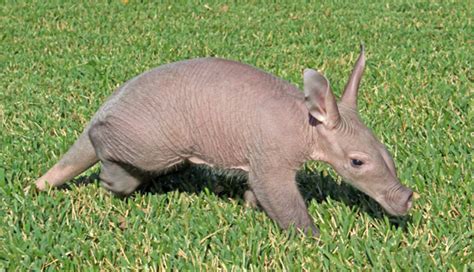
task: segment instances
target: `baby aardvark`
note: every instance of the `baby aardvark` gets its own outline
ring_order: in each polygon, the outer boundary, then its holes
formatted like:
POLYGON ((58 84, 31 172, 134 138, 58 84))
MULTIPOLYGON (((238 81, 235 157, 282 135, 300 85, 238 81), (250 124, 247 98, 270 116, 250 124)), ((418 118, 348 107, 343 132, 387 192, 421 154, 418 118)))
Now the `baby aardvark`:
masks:
POLYGON ((185 162, 207 165, 224 169, 237 169, 247 172, 249 189, 245 194, 247 199, 259 204, 271 218, 277 221, 283 229, 293 225, 308 233, 318 234, 295 181, 295 174, 306 160, 317 160, 327 162, 347 181, 380 203, 389 214, 396 215, 405 215, 412 205, 412 191, 399 182, 392 157, 384 146, 362 122, 357 111, 357 94, 365 64, 364 49, 361 45, 361 52, 350 77, 340 102, 336 102, 328 80, 317 71, 308 68, 304 72, 304 94, 291 84, 251 66, 232 61, 215 58, 194 59, 164 65, 139 75, 118 88, 97 112, 79 138, 61 160, 35 182, 38 189, 43 190, 49 185, 58 186, 78 175, 99 161, 101 165, 100 177, 105 188, 117 194, 130 194, 141 184, 144 174, 159 174, 168 171, 185 162))

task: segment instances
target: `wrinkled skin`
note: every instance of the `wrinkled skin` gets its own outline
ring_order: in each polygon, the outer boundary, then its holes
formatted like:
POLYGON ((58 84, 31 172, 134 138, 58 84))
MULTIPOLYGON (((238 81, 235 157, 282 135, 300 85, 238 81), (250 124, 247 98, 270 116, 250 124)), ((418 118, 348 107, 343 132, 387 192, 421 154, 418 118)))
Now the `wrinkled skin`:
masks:
POLYGON ((249 190, 244 195, 253 207, 258 205, 283 228, 293 225, 307 233, 318 234, 295 182, 296 172, 306 160, 320 160, 328 163, 350 183, 376 200, 392 215, 403 215, 411 208, 412 191, 398 182, 393 160, 385 148, 361 121, 357 112, 357 92, 365 64, 363 48, 348 83, 341 101, 337 103, 326 78, 317 71, 309 69, 304 70, 304 94, 291 84, 250 66, 231 61, 213 58, 197 59, 168 64, 149 71, 127 82, 114 93, 98 111, 78 140, 56 165, 36 181, 37 188, 43 190, 49 185, 58 186, 100 161, 101 165, 101 178, 103 186, 114 193, 125 195, 133 192, 143 181, 144 174, 160 174, 187 162, 225 169, 237 169, 248 173, 249 190))

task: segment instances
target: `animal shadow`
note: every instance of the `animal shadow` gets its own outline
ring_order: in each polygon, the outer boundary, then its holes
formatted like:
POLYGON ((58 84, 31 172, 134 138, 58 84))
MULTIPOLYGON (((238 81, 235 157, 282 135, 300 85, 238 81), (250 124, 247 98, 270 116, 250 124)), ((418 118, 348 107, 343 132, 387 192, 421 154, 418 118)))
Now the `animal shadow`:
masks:
MULTIPOLYGON (((226 173, 213 170, 207 167, 197 166, 189 166, 167 174, 155 177, 150 177, 148 181, 142 185, 137 189, 136 193, 141 194, 164 194, 174 191, 196 194, 206 191, 208 191, 227 201, 229 197, 243 204, 244 202, 243 197, 244 193, 248 188, 246 175, 229 175, 226 173)), ((343 203, 356 212, 359 211, 368 214, 371 218, 380 219, 387 215, 391 225, 406 230, 407 225, 411 220, 410 216, 396 217, 386 214, 378 203, 358 190, 347 184, 335 181, 332 176, 319 172, 311 172, 302 170, 297 173, 296 179, 301 193, 307 204, 312 201, 323 203, 329 199, 343 203)), ((95 182, 99 182, 99 177, 98 173, 94 173, 88 176, 83 176, 73 181, 77 185, 83 185, 95 182)))

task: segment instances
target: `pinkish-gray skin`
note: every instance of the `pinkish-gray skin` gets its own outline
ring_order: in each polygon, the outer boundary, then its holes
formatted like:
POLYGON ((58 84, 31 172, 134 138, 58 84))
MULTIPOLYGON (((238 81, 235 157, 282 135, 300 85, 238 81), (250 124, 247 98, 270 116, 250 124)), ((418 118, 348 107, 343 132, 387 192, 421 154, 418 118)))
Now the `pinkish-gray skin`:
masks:
POLYGON ((350 77, 340 102, 336 101, 327 79, 317 71, 310 69, 304 71, 304 92, 300 92, 294 85, 248 65, 216 58, 206 58, 183 61, 161 66, 135 77, 116 90, 95 115, 83 133, 61 160, 36 181, 37 188, 43 190, 50 186, 58 186, 78 175, 96 163, 101 162, 100 178, 104 187, 117 194, 126 195, 131 193, 143 182, 142 173, 161 174, 184 163, 203 164, 222 169, 236 169, 247 172, 249 189, 245 194, 245 199, 253 206, 258 205, 283 228, 293 225, 307 233, 318 234, 295 181, 295 174, 305 161, 317 160, 329 163, 345 180, 377 201, 391 215, 405 215, 412 205, 412 191, 399 182, 392 157, 384 146, 362 122, 357 112, 357 94, 365 64, 364 49, 361 45, 361 52, 350 77))

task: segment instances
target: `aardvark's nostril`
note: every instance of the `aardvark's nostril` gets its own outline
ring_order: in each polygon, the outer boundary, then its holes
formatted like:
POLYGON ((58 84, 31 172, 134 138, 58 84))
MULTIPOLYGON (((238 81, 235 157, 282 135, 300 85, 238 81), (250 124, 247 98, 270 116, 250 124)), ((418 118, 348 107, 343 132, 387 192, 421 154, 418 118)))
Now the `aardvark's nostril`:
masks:
POLYGON ((413 192, 411 192, 408 197, 406 203, 406 209, 407 211, 411 209, 412 205, 413 192))
POLYGON ((400 216, 405 215, 409 211, 412 206, 412 199, 414 198, 413 191, 407 187, 400 185, 396 186, 398 187, 392 187, 392 189, 386 193, 381 203, 387 211, 391 214, 396 216, 400 216))

